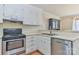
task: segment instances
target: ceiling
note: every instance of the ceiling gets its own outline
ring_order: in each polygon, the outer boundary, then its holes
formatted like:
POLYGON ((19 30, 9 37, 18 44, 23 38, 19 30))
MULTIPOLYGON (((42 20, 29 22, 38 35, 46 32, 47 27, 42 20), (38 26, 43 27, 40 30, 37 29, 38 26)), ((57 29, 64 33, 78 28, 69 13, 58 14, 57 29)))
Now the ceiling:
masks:
POLYGON ((56 15, 57 16, 62 16, 75 15, 79 15, 79 4, 31 4, 37 7, 42 8, 44 10, 56 15))

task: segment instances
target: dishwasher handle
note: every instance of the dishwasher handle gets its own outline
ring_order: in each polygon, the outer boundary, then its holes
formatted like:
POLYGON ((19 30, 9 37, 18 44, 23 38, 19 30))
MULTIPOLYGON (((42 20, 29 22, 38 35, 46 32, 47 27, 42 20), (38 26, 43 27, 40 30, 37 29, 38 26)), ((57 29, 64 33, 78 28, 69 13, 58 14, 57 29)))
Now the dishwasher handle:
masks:
POLYGON ((64 42, 57 41, 55 42, 60 43, 64 45, 68 46, 68 44, 64 42))

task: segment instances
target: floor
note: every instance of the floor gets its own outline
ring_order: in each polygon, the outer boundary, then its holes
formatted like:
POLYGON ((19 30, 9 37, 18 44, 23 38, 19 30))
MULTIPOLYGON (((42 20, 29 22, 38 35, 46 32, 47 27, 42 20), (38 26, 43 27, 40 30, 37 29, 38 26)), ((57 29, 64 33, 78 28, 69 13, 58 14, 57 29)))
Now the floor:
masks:
POLYGON ((24 53, 20 55, 43 55, 40 53, 41 52, 35 51, 29 54, 24 53))
POLYGON ((42 55, 38 52, 34 52, 30 55, 42 55))

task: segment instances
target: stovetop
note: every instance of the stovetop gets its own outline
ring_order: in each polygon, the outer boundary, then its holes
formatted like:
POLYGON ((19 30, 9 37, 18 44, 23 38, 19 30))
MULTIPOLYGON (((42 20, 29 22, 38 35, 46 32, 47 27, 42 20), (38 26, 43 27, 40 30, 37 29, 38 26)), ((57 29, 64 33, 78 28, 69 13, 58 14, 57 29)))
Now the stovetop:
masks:
POLYGON ((7 40, 18 39, 22 38, 26 38, 26 35, 22 34, 15 34, 13 35, 3 35, 2 41, 3 39, 3 41, 7 40))
POLYGON ((25 38, 27 36, 23 34, 22 33, 22 29, 20 28, 4 28, 3 31, 3 38, 2 39, 3 41, 16 39, 25 38))

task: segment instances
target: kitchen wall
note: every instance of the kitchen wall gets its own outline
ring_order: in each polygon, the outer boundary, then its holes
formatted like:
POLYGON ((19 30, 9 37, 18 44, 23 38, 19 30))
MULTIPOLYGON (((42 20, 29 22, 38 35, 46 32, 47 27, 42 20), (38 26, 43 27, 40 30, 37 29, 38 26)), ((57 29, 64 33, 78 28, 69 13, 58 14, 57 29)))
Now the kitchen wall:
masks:
POLYGON ((16 23, 8 21, 4 21, 3 24, 3 28, 22 28, 22 24, 20 23, 16 23))
POLYGON ((60 19, 60 18, 46 11, 43 11, 42 15, 42 19, 40 19, 40 26, 35 26, 23 25, 23 32, 24 34, 35 33, 39 32, 40 34, 40 30, 42 32, 49 32, 48 29, 48 20, 49 18, 53 18, 60 19))
POLYGON ((22 29, 23 27, 23 34, 28 34, 33 33, 37 33, 40 28, 39 26, 33 26, 27 25, 23 25, 22 29))
POLYGON ((62 18, 61 16, 61 20, 60 27, 61 31, 71 31, 72 29, 73 17, 75 16, 63 16, 62 18))
POLYGON ((50 18, 61 19, 59 17, 46 11, 44 11, 43 14, 43 19, 42 28, 46 30, 48 30, 48 19, 50 18))
POLYGON ((40 29, 40 26, 29 25, 25 25, 20 23, 16 23, 7 21, 4 21, 3 26, 3 28, 22 28, 23 30, 24 35, 25 34, 29 34, 31 32, 35 32, 40 29))

